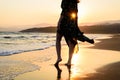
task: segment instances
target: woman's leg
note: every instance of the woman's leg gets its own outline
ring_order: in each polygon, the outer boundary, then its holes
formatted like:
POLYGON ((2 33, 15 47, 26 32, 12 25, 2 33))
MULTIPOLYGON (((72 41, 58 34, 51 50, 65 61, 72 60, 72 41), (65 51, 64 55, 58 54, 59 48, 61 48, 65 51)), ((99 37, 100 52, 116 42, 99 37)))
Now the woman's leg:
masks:
POLYGON ((69 49, 69 54, 68 61, 66 65, 69 65, 67 66, 71 65, 71 63, 72 57, 74 52, 75 46, 76 45, 77 41, 75 41, 76 43, 72 43, 69 39, 68 43, 69 49))
POLYGON ((57 60, 55 64, 56 65, 58 65, 61 60, 62 62, 61 53, 61 43, 62 35, 61 34, 57 32, 56 39, 56 48, 57 56, 57 60))
POLYGON ((61 53, 61 41, 63 34, 62 36, 60 27, 61 21, 63 18, 63 16, 61 15, 59 20, 58 23, 57 29, 56 40, 56 48, 57 56, 57 60, 55 64, 56 65, 58 65, 61 60, 62 62, 61 53))

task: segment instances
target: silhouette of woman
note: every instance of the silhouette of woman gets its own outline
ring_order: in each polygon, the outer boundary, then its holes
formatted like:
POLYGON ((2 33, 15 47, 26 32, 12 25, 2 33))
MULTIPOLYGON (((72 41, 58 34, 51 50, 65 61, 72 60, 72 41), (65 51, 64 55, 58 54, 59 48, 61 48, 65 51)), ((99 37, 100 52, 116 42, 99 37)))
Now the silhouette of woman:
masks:
POLYGON ((55 64, 56 65, 58 65, 61 60, 62 62, 61 53, 61 40, 63 36, 64 36, 64 37, 69 48, 69 58, 67 63, 65 64, 67 65, 71 65, 71 61, 73 53, 75 49, 75 47, 77 44, 77 40, 79 40, 83 42, 86 41, 93 44, 94 43, 93 39, 89 39, 89 38, 83 35, 83 31, 82 33, 78 27, 77 18, 78 18, 77 14, 78 12, 77 3, 79 3, 79 0, 62 0, 61 6, 62 10, 60 18, 58 22, 57 30, 56 39, 56 46, 57 56, 57 60, 55 64))

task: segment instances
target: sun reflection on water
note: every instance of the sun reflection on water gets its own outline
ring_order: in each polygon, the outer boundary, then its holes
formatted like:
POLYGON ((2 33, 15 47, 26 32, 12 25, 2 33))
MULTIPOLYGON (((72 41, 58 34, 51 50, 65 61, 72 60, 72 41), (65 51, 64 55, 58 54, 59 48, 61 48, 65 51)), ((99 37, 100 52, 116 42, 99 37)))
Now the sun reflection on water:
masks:
POLYGON ((74 54, 73 53, 72 64, 76 65, 77 64, 79 59, 80 59, 80 57, 78 53, 74 54))
POLYGON ((82 62, 82 57, 81 53, 82 55, 82 51, 79 47, 79 51, 78 52, 73 54, 72 63, 73 66, 71 66, 70 71, 71 71, 70 76, 70 80, 75 80, 76 76, 77 77, 83 76, 83 73, 81 68, 80 67, 80 66, 82 62))
POLYGON ((81 56, 82 58, 81 53, 82 53, 80 47, 78 45, 78 52, 73 54, 72 61, 71 63, 75 65, 80 64, 81 60, 81 56))

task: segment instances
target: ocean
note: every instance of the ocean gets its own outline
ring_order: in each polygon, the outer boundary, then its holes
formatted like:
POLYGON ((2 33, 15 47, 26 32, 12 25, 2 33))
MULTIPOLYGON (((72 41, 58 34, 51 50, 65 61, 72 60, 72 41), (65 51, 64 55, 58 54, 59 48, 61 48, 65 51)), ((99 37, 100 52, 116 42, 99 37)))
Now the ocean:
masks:
POLYGON ((37 50, 41 50, 49 47, 55 45, 55 34, 53 33, 29 33, 13 32, 0 32, 0 56, 4 56, 18 53, 30 51, 37 50))
MULTIPOLYGON (((5 56, 19 53, 24 52, 39 50, 42 50, 50 47, 55 45, 56 35, 55 33, 30 33, 14 32, 0 32, 0 56, 5 56)), ((96 39, 100 38, 104 38, 105 36, 105 38, 111 35, 109 34, 86 34, 88 37, 96 39)))
MULTIPOLYGON (((37 51, 35 55, 36 56, 31 56, 32 54, 31 52, 31 55, 27 55, 28 57, 23 56, 19 55, 18 57, 9 56, 9 55, 20 54, 23 52, 26 52, 38 50, 43 50, 52 46, 55 46, 56 36, 56 34, 54 33, 29 33, 13 32, 0 32, 0 80, 12 80, 17 76, 24 73, 35 71, 41 71, 42 68, 46 66, 44 65, 42 66, 41 62, 46 62, 52 60, 52 59, 56 60, 55 59, 54 53, 49 54, 48 52, 46 53, 40 53, 38 57, 37 51)), ((96 40, 101 39, 111 38, 112 34, 84 34, 87 36, 96 40)), ((62 44, 66 44, 64 38, 62 40, 62 44)), ((80 41, 79 44, 81 44, 80 41)), ((41 75, 39 74, 38 74, 39 76, 41 75)), ((84 45, 83 43, 82 45, 84 45)), ((96 53, 96 50, 95 51, 96 53)))

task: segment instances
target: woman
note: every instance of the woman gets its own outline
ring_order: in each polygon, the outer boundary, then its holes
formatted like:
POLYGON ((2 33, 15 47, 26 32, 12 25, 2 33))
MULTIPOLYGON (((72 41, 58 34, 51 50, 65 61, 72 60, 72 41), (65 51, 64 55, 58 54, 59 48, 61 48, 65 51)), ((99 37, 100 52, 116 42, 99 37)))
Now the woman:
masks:
POLYGON ((67 65, 71 65, 71 61, 72 57, 75 47, 77 44, 77 40, 84 41, 82 42, 86 41, 90 43, 94 43, 94 41, 84 36, 82 32, 79 30, 77 22, 77 15, 78 11, 77 4, 78 3, 80 2, 77 0, 62 0, 61 6, 62 10, 60 18, 58 24, 57 28, 56 41, 56 46, 57 56, 57 60, 55 64, 56 65, 58 65, 61 60, 62 62, 61 53, 61 40, 63 36, 64 36, 64 37, 69 48, 69 58, 67 63, 65 64, 67 65))

